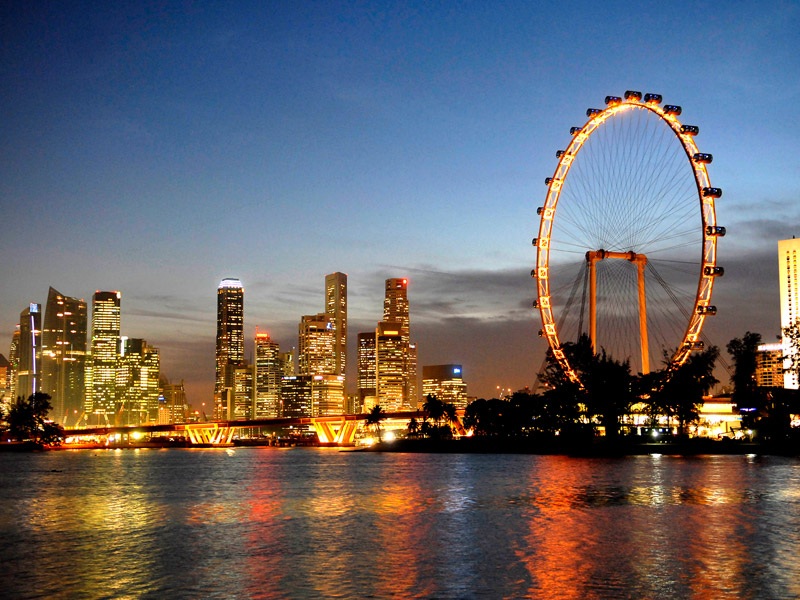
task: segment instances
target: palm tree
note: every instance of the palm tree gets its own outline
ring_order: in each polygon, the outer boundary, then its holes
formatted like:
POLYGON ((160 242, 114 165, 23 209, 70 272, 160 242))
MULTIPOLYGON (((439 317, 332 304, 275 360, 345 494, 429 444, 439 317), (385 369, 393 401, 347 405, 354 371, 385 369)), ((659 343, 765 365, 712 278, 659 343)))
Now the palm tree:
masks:
POLYGON ((431 419, 438 427, 445 415, 445 403, 438 399, 435 395, 430 394, 426 396, 425 402, 423 405, 423 410, 426 414, 426 420, 431 419))
POLYGON ((365 420, 365 424, 368 426, 372 426, 378 438, 379 444, 382 440, 381 435, 382 428, 381 423, 386 417, 382 407, 378 404, 373 407, 368 414, 365 420))

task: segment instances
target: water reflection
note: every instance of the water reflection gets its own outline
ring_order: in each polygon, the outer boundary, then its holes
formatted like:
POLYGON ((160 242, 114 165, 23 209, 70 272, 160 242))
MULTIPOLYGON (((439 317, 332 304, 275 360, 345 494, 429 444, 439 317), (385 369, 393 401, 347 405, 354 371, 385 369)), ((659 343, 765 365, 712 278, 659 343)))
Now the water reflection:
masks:
POLYGON ((800 570, 796 558, 800 540, 800 464, 794 459, 747 457, 576 459, 564 457, 347 453, 329 449, 245 449, 230 453, 218 450, 64 452, 0 457, 0 587, 7 597, 115 598, 120 597, 230 598, 403 597, 472 598, 488 597, 595 598, 624 597, 669 598, 787 598, 800 596, 800 570))

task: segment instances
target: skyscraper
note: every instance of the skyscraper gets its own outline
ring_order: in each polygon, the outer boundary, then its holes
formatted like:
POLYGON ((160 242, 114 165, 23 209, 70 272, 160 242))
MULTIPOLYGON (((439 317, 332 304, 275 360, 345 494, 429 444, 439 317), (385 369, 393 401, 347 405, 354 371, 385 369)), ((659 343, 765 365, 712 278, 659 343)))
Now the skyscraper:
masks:
POLYGON ((357 343, 358 385, 358 404, 356 408, 356 412, 367 411, 377 404, 376 397, 376 331, 359 333, 357 343))
POLYGON ((160 371, 160 360, 158 348, 149 345, 142 339, 122 337, 120 341, 120 350, 117 371, 117 399, 120 404, 119 419, 120 425, 138 425, 157 421, 159 405, 160 371))
POLYGON ((30 303, 29 307, 22 311, 20 315, 20 322, 19 353, 17 373, 17 385, 16 392, 18 396, 26 398, 32 394, 41 390, 40 373, 41 347, 41 305, 34 303, 30 303))
POLYGON ((315 315, 303 315, 299 324, 298 347, 298 373, 302 375, 335 374, 335 325, 333 317, 325 312, 315 315))
MULTIPOLYGON (((789 240, 782 240, 778 242, 779 267, 779 280, 781 327, 783 329, 797 323, 800 318, 800 272, 798 268, 798 254, 800 254, 800 239, 793 238, 789 240)), ((784 368, 790 367, 792 358, 798 350, 791 347, 789 340, 782 336, 782 341, 784 360, 784 368)), ((798 378, 796 374, 786 371, 784 375, 784 388, 791 389, 798 389, 798 378)))
POLYGON ((257 332, 255 336, 256 399, 255 408, 255 418, 272 418, 280 416, 280 395, 281 379, 283 375, 283 369, 278 342, 271 339, 268 333, 257 332))
POLYGON ((10 395, 11 385, 11 378, 13 371, 10 361, 7 360, 6 357, 0 354, 0 406, 7 404, 12 400, 12 396, 10 395))
POLYGON ((375 353, 376 375, 376 395, 377 401, 386 411, 396 411, 402 409, 406 404, 407 377, 406 366, 407 345, 404 345, 400 322, 379 322, 376 331, 375 353))
POLYGON ((307 392, 322 394, 325 398, 308 399, 308 408, 311 416, 317 416, 322 405, 327 414, 331 414, 327 407, 338 406, 340 415, 344 410, 344 377, 335 373, 336 363, 336 336, 334 316, 327 313, 303 316, 299 325, 298 348, 298 374, 311 376, 312 385, 307 392))
MULTIPOLYGON (((385 397, 388 389, 394 389, 394 385, 387 387, 386 381, 381 382, 381 373, 386 373, 386 349, 381 349, 381 329, 384 324, 383 330, 398 330, 400 339, 399 344, 392 340, 392 356, 398 352, 402 357, 402 383, 403 387, 401 403, 398 407, 406 409, 417 405, 417 367, 416 363, 417 349, 416 345, 410 342, 410 328, 409 305, 407 294, 408 280, 404 278, 389 278, 385 282, 384 317, 383 322, 379 324, 376 334, 376 356, 378 361, 376 370, 377 388, 377 402, 384 406, 395 403, 394 390, 391 397, 385 397), (384 360, 384 367, 379 363, 384 360)), ((390 369, 393 373, 396 366, 392 365, 390 369)))
POLYGON ((407 292, 408 280, 404 278, 390 278, 385 281, 385 292, 383 321, 390 322, 396 322, 401 324, 400 333, 404 343, 407 347, 410 341, 409 303, 407 296, 407 292))
POLYGON ((224 418, 227 414, 227 401, 225 397, 225 388, 232 389, 234 384, 232 369, 242 364, 244 360, 244 292, 241 282, 237 279, 227 278, 222 280, 218 287, 217 298, 216 370, 215 387, 215 399, 214 418, 224 418))
POLYGON ((120 340, 121 310, 121 293, 117 291, 96 291, 93 297, 92 306, 91 347, 91 398, 87 398, 87 406, 91 400, 90 412, 94 414, 96 422, 114 423, 117 403, 116 374, 120 340))
POLYGON ((75 425, 79 416, 84 409, 85 397, 85 376, 87 341, 87 304, 84 300, 65 296, 50 286, 45 312, 42 336, 42 380, 41 389, 50 395, 53 408, 52 418, 63 425, 75 425))
POLYGON ((346 372, 347 350, 347 274, 336 272, 325 276, 325 291, 326 295, 325 312, 333 319, 334 329, 334 369, 333 374, 345 376, 346 372))
POLYGON ((8 388, 8 395, 10 400, 15 400, 17 396, 16 392, 18 388, 18 383, 17 379, 19 366, 19 352, 20 330, 19 324, 17 324, 13 333, 9 351, 8 360, 10 366, 8 388))
POLYGON ((423 366, 423 396, 433 395, 442 402, 452 404, 459 410, 467 407, 467 386, 463 379, 461 365, 450 364, 446 365, 423 366))

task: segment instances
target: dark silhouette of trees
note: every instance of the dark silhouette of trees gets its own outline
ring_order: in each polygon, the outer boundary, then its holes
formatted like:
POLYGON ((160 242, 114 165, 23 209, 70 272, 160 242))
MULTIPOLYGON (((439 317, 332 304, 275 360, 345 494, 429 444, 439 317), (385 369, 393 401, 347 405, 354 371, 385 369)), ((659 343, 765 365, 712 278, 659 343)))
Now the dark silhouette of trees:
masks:
POLYGON ((7 425, 6 432, 9 437, 18 441, 30 441, 39 444, 59 445, 65 437, 63 427, 47 418, 52 408, 49 395, 41 392, 37 392, 26 399, 19 397, 11 404, 5 417, 7 425))
POLYGON ((633 392, 633 378, 630 371, 630 365, 627 360, 622 362, 615 360, 602 349, 590 364, 584 379, 587 390, 587 412, 590 417, 597 418, 604 428, 607 437, 614 438, 618 437, 620 426, 620 419, 629 413, 635 399, 633 392))
POLYGON ((439 399, 434 395, 428 394, 422 408, 426 415, 421 427, 421 433, 427 437, 433 437, 441 439, 452 437, 453 433, 452 425, 458 422, 455 405, 451 403, 446 403, 439 399))
POLYGON ((714 376, 713 372, 719 355, 719 349, 715 346, 711 346, 703 351, 692 354, 684 364, 672 370, 661 392, 663 404, 669 412, 677 418, 679 435, 686 435, 690 424, 699 420, 699 407, 703 402, 703 398, 718 381, 714 376))
POLYGON ((758 345, 763 341, 760 334, 747 331, 741 338, 735 338, 729 341, 726 348, 734 363, 734 370, 731 380, 734 387, 732 401, 741 408, 760 409, 763 402, 763 396, 757 386, 756 380, 757 350, 758 345))

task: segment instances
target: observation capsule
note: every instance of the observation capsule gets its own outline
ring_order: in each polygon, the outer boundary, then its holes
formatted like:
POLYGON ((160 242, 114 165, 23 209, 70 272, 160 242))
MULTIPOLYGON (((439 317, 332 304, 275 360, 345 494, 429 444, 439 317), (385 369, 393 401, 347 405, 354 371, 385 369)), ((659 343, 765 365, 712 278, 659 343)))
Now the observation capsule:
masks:
POLYGON ((565 154, 565 150, 558 150, 556 153, 556 158, 560 158, 565 154))
POLYGON ((699 127, 692 125, 681 125, 680 130, 681 134, 694 136, 699 134, 699 127))
POLYGON ((532 246, 536 247, 537 245, 538 247, 538 238, 533 238, 532 241, 532 246))
POLYGON ((546 177, 545 180, 545 184, 549 186, 553 179, 552 177, 546 177))
POLYGON ((536 212, 537 216, 541 216, 541 215, 544 211, 544 207, 542 206, 538 207, 537 206, 536 212))
POLYGON ((614 96, 606 96, 605 99, 605 104, 608 106, 612 106, 617 105, 622 103, 622 99, 620 97, 614 96))
POLYGON ((703 314, 707 315, 712 316, 717 314, 717 307, 713 305, 706 306, 697 306, 697 314, 703 314))
POLYGON ((660 94, 646 93, 644 97, 645 102, 651 104, 660 104, 662 101, 662 97, 660 94))
POLYGON ((537 277, 537 273, 535 268, 531 270, 531 277, 534 279, 538 278, 537 277))
POLYGON ((677 116, 681 114, 682 110, 681 106, 675 105, 664 105, 664 112, 669 115, 673 115, 677 116))
POLYGON ((705 197, 720 198, 722 195, 722 189, 714 187, 702 187, 702 196, 705 197))
POLYGON ((571 127, 570 130, 570 134, 574 136, 576 134, 581 131, 582 127, 571 127))
POLYGON ((641 92, 637 91, 627 90, 624 95, 625 100, 630 101, 639 101, 643 98, 641 92))
POLYGON ((703 270, 704 275, 709 276, 724 276, 724 268, 717 266, 711 267, 713 266, 706 266, 703 270))
POLYGON ((710 225, 706 227, 706 234, 709 236, 715 236, 722 237, 726 235, 726 228, 722 226, 710 226, 710 225))
POLYGON ((708 153, 695 153, 692 158, 694 162, 704 164, 710 164, 713 160, 713 155, 708 153))
POLYGON ((586 112, 587 117, 592 118, 596 117, 599 113, 603 112, 602 111, 601 109, 593 108, 588 108, 586 112))
POLYGON ((539 308, 539 304, 538 299, 534 299, 532 303, 532 307, 535 309, 537 309, 539 308))

